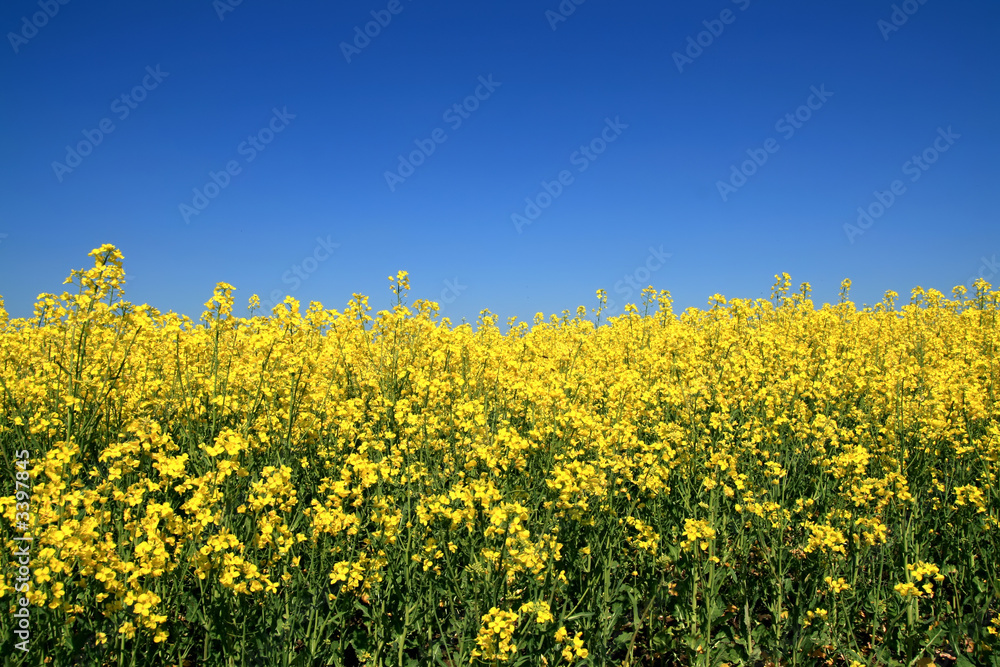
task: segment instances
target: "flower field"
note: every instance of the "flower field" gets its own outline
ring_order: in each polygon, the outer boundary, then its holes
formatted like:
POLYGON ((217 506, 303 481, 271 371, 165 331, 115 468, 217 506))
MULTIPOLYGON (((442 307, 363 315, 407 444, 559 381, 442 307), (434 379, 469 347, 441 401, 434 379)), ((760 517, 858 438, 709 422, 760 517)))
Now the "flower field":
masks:
POLYGON ((823 665, 1000 665, 1000 334, 997 292, 980 280, 976 296, 914 289, 908 305, 897 306, 894 292, 873 308, 857 309, 845 280, 839 304, 818 307, 782 274, 769 301, 712 298, 707 309, 674 314, 669 293, 646 289, 643 302, 605 323, 599 307, 505 326, 485 310, 475 328, 442 320, 433 301, 407 302, 407 273, 390 278, 397 306, 374 314, 361 294, 340 311, 287 299, 269 315, 233 316, 233 287, 220 282, 200 321, 125 302, 122 254, 107 244, 93 251, 94 268, 72 272, 69 293, 40 295, 33 319, 9 319, 0 301, 0 444, 3 456, 0 622, 6 664, 101 665, 823 665), (20 598, 28 598, 30 648, 17 650, 19 619, 20 598), (16 553, 29 543, 28 577, 16 553))

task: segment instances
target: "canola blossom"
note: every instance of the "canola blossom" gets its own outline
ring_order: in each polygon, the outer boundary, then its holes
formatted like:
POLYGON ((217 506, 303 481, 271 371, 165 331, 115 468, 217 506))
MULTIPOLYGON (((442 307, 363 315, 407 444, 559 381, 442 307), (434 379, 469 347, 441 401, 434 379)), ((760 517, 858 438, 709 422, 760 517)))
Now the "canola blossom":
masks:
POLYGON ((396 306, 372 315, 367 296, 355 294, 342 312, 288 298, 270 313, 234 316, 234 287, 220 282, 199 321, 124 301, 123 255, 109 244, 92 251, 94 267, 71 272, 68 293, 39 295, 32 318, 10 319, 0 302, 0 443, 8 472, 0 499, 4 547, 0 559, 0 633, 12 638, 20 597, 27 597, 31 614, 31 653, 8 649, 8 664, 161 665, 556 665, 889 664, 925 658, 997 665, 1000 660, 1000 440, 998 292, 980 279, 975 295, 914 289, 906 306, 891 292, 874 308, 857 309, 844 282, 839 304, 816 306, 806 283, 794 294, 787 274, 778 275, 770 301, 711 297, 708 309, 674 313, 669 292, 645 289, 644 302, 603 323, 604 292, 595 308, 499 327, 499 318, 483 310, 475 327, 448 322, 433 301, 406 302, 410 283, 405 271, 390 279, 396 306), (18 579, 17 536, 31 535, 30 577, 18 579), (30 495, 14 492, 15 457, 29 460, 30 495))

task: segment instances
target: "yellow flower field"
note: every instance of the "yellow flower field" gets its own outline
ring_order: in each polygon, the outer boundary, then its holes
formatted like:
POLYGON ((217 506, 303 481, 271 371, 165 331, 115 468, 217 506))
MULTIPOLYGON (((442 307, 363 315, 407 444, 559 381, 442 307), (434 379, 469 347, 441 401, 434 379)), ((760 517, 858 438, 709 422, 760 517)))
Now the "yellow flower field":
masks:
POLYGON ((125 302, 122 254, 107 244, 93 251, 94 268, 72 272, 69 293, 39 295, 33 319, 9 319, 0 302, 0 437, 6 474, 0 504, 5 547, 0 556, 0 622, 7 664, 100 665, 780 665, 1000 664, 1000 362, 999 293, 981 280, 975 296, 914 289, 909 305, 897 306, 894 292, 874 308, 857 309, 845 280, 839 305, 818 307, 782 274, 769 301, 712 297, 708 309, 673 313, 669 293, 645 290, 645 302, 604 323, 599 307, 505 326, 484 310, 475 329, 440 318, 435 302, 407 302, 407 273, 390 278, 397 306, 375 314, 359 294, 341 312, 287 298, 272 314, 233 317, 233 287, 220 282, 200 321, 125 302), (29 612, 30 651, 17 650, 17 644, 22 607, 29 612), (17 553, 30 545, 27 577, 17 553))

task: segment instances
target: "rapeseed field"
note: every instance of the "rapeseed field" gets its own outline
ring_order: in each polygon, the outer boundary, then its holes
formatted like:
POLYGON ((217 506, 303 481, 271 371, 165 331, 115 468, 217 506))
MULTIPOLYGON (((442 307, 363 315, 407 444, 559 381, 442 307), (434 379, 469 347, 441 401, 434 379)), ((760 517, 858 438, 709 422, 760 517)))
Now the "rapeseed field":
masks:
POLYGON ((358 294, 340 311, 288 298, 271 313, 234 316, 233 286, 220 282, 199 321, 124 301, 123 255, 107 244, 93 251, 94 267, 71 273, 68 293, 39 295, 33 318, 10 319, 0 303, 0 442, 6 471, 1 494, 0 621, 6 664, 99 665, 844 665, 1000 665, 1000 382, 998 292, 981 280, 974 295, 914 289, 906 306, 891 292, 876 307, 857 309, 844 280, 839 304, 819 307, 783 273, 768 300, 711 298, 708 309, 674 313, 670 293, 649 288, 624 315, 602 322, 603 291, 593 308, 517 324, 483 311, 475 328, 444 320, 433 301, 409 301, 407 273, 390 278, 396 307, 372 314, 367 297, 358 294), (16 649, 20 609, 28 609, 31 651, 16 649))

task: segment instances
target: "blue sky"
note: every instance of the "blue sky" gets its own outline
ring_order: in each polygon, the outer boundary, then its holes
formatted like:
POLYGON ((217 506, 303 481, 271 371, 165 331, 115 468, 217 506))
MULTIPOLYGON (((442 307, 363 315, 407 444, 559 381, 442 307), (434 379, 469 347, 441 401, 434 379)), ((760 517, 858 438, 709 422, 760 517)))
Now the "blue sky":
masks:
POLYGON ((678 309, 706 305, 709 296, 767 298, 775 272, 812 284, 816 302, 835 302, 841 279, 853 279, 852 300, 874 304, 890 288, 905 296, 915 285, 947 291, 981 274, 1000 284, 997 178, 1000 173, 1000 40, 996 39, 1000 5, 988 0, 810 3, 723 0, 683 3, 565 1, 448 3, 406 0, 331 3, 212 0, 160 3, 9 0, 0 11, 0 88, 4 93, 0 114, 0 291, 12 316, 28 316, 39 292, 60 292, 69 270, 89 265, 88 250, 108 242, 123 249, 130 300, 198 317, 216 282, 233 283, 240 305, 253 293, 343 308, 353 292, 368 294, 375 310, 391 306, 387 275, 409 270, 412 298, 438 300, 445 317, 474 321, 482 308, 524 320, 596 303, 595 290, 605 288, 617 313, 646 285, 671 290, 678 309))

